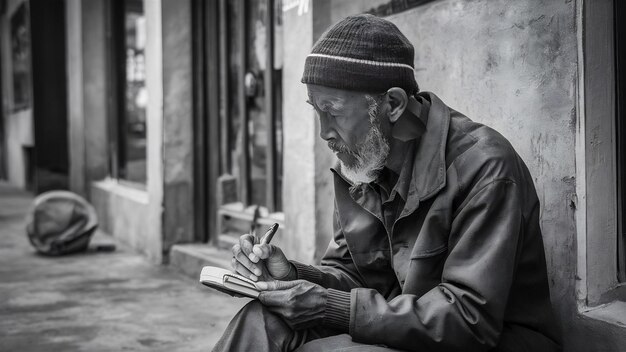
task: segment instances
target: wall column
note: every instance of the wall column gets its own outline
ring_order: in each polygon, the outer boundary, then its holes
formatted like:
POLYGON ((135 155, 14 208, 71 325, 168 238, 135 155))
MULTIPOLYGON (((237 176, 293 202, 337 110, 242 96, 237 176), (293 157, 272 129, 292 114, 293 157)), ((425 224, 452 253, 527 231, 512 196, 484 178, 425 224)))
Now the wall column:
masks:
POLYGON ((163 26, 162 41, 163 123, 163 185, 164 189, 163 202, 163 250, 165 256, 172 244, 193 242, 194 209, 193 204, 193 118, 192 35, 191 0, 162 0, 162 18, 163 26))
POLYGON ((67 61, 67 88, 68 92, 67 97, 68 116, 69 168, 69 189, 74 192, 84 196, 86 193, 85 170, 85 141, 84 137, 85 125, 83 103, 83 70, 82 37, 83 32, 82 23, 82 1, 78 0, 66 0, 66 29, 67 61))
POLYGON ((286 253, 291 258, 310 263, 318 262, 325 250, 332 235, 332 221, 334 197, 332 178, 329 168, 335 163, 335 158, 319 135, 319 125, 315 112, 306 105, 307 93, 306 86, 301 81, 305 59, 310 52, 312 45, 329 25, 330 2, 326 0, 311 2, 304 1, 294 2, 285 2, 283 8, 284 30, 283 106, 284 134, 284 185, 283 194, 287 234, 284 240, 286 253))

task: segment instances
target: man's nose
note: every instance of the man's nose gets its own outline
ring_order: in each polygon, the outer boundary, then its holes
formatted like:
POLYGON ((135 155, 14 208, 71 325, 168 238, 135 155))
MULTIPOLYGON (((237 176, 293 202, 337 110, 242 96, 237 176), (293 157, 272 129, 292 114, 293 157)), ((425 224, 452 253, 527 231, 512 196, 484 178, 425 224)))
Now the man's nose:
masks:
POLYGON ((330 117, 326 114, 319 114, 320 128, 320 137, 325 140, 336 139, 337 137, 336 131, 333 124, 332 117, 330 117))

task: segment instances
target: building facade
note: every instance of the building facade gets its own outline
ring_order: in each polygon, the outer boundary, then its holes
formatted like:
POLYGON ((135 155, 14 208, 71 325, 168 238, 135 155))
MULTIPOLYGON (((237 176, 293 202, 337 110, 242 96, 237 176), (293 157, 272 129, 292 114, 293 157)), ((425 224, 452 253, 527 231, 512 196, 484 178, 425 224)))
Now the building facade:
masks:
POLYGON ((392 20, 415 46, 415 75, 422 90, 435 92, 447 104, 476 121, 491 126, 508 138, 531 170, 541 203, 541 217, 552 299, 564 335, 566 351, 622 351, 626 345, 626 277, 623 214, 626 129, 623 122, 626 31, 617 19, 625 12, 618 0, 531 1, 477 0, 375 0, 353 1, 331 0, 127 0, 121 1, 40 0, 0 0, 0 41, 2 108, 0 128, 0 175, 13 184, 39 192, 54 188, 67 188, 89 198, 98 211, 102 229, 141 252, 156 263, 183 264, 186 253, 198 253, 218 262, 228 257, 227 249, 241 233, 278 222, 282 230, 275 240, 290 257, 312 264, 322 256, 332 232, 333 194, 330 171, 335 159, 320 136, 314 111, 306 103, 306 87, 300 83, 304 60, 314 42, 328 26, 348 15, 369 12, 392 20))

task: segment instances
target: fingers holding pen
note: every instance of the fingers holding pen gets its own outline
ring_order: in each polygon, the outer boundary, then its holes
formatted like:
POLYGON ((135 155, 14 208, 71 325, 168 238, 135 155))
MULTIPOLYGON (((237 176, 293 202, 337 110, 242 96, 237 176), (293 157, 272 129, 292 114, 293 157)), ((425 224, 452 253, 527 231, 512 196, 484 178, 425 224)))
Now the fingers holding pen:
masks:
POLYGON ((283 278, 291 270, 290 264, 284 256, 279 248, 268 244, 272 237, 276 232, 279 224, 274 224, 266 233, 262 238, 260 242, 255 236, 248 234, 241 235, 238 243, 232 247, 233 259, 233 269, 242 275, 256 281, 260 279, 265 279, 278 277, 283 278))
POLYGON ((245 264, 249 262, 253 267, 258 269, 257 273, 258 272, 260 276, 260 268, 254 264, 258 263, 259 259, 254 255, 253 251, 253 247, 256 246, 256 237, 249 234, 245 234, 240 237, 240 244, 242 252, 246 256, 248 260, 246 261, 242 259, 242 263, 247 267, 251 267, 245 264))
POLYGON ((249 255, 252 251, 253 247, 256 242, 255 241, 255 236, 254 236, 250 234, 245 234, 239 237, 239 244, 241 248, 245 255, 249 255))
POLYGON ((249 255, 249 259, 253 262, 256 263, 260 260, 264 260, 269 258, 273 253, 275 248, 273 245, 267 244, 255 244, 252 249, 252 253, 249 255))
POLYGON ((258 276, 261 275, 261 270, 256 264, 252 262, 249 258, 239 246, 240 245, 236 245, 234 246, 233 247, 233 257, 246 268, 251 272, 258 276))
POLYGON ((262 271, 260 267, 256 264, 251 261, 248 255, 251 253, 253 244, 248 241, 252 237, 248 235, 243 235, 245 236, 241 236, 239 244, 235 244, 232 248, 232 252, 233 256, 232 265, 234 270, 242 275, 251 279, 255 281, 259 279, 257 278, 262 275, 262 271))
POLYGON ((248 278, 254 281, 258 281, 258 276, 251 272, 248 268, 241 264, 238 260, 233 257, 231 260, 231 265, 232 267, 238 274, 248 278))

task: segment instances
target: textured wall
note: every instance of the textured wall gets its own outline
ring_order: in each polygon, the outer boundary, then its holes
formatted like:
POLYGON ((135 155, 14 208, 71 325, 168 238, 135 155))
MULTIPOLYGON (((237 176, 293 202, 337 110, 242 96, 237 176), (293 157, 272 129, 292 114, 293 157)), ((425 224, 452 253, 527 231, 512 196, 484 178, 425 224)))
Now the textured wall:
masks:
POLYGON ((157 262, 162 262, 163 232, 163 217, 164 180, 163 150, 164 136, 163 107, 164 103, 163 90, 164 83, 163 72, 163 48, 162 7, 161 0, 144 1, 144 8, 146 19, 146 46, 145 50, 146 60, 146 87, 148 91, 148 105, 146 110, 147 146, 147 190, 149 202, 147 213, 144 224, 145 234, 150 257, 157 262))
POLYGON ((183 1, 165 0, 162 4, 162 31, 163 97, 163 180, 164 194, 163 205, 164 209, 163 218, 163 250, 168 251, 170 246, 175 243, 189 242, 193 240, 193 197, 192 193, 193 163, 193 140, 192 125, 193 111, 192 70, 191 1, 187 0, 183 1))
POLYGON ((315 127, 316 121, 314 111, 306 106, 306 87, 300 82, 304 60, 312 44, 312 11, 300 14, 296 8, 283 13, 284 29, 283 105, 284 151, 284 171, 283 206, 285 214, 286 235, 283 242, 285 252, 289 257, 308 262, 313 260, 315 249, 316 232, 315 201, 315 162, 314 149, 315 127))
POLYGON ((85 127, 83 109, 83 68, 82 45, 82 4, 80 0, 68 0, 66 3, 66 37, 67 57, 66 61, 67 69, 67 108, 69 147, 68 150, 70 159, 69 180, 69 189, 72 191, 84 196, 86 192, 86 187, 84 167, 85 157, 84 139, 85 127))

